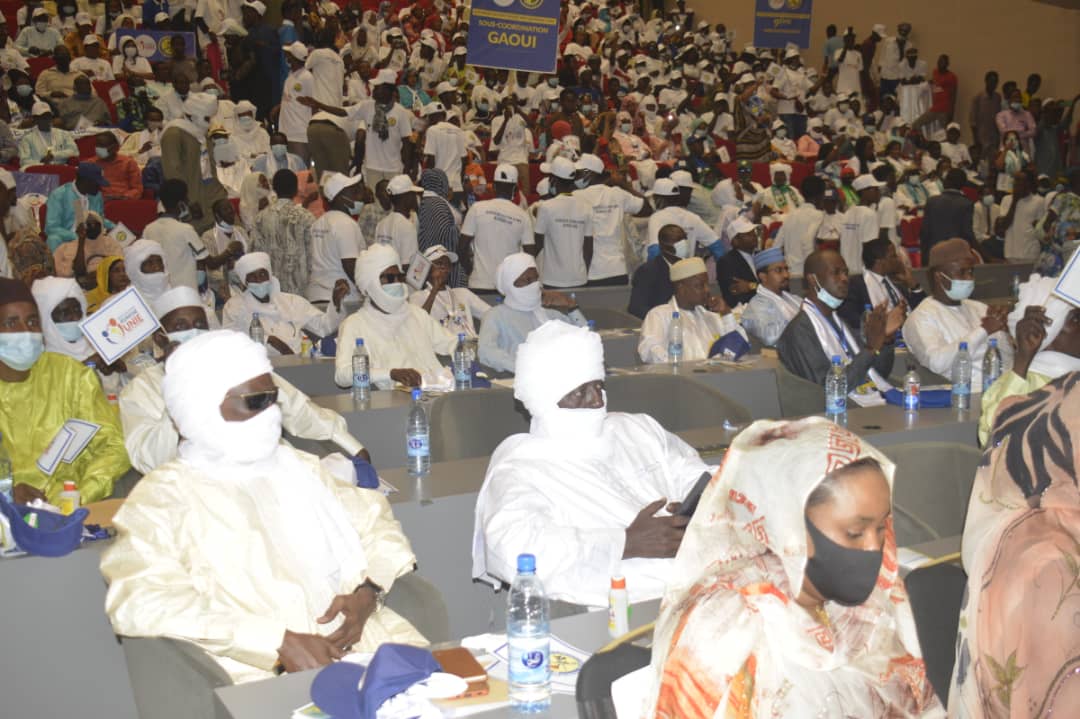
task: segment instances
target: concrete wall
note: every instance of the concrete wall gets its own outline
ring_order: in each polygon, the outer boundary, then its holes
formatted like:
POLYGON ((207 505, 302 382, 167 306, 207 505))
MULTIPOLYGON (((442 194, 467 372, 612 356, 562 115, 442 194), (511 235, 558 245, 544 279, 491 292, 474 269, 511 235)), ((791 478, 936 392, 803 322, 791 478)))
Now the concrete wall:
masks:
MULTIPOLYGON (((851 0, 813 0, 813 23, 810 49, 803 51, 804 62, 821 67, 826 25, 836 24, 842 35, 846 26, 853 25, 860 41, 867 36, 873 24, 884 23, 892 35, 898 22, 907 21, 913 25, 911 40, 931 67, 942 52, 950 55, 952 69, 959 77, 959 93, 956 118, 969 134, 968 114, 972 97, 981 91, 985 72, 992 69, 998 70, 1002 81, 1015 80, 1022 86, 1028 74, 1038 71, 1044 79, 1040 96, 1071 100, 1080 92, 1080 11, 1029 0, 908 0, 904 3, 864 3, 851 0)), ((754 0, 687 0, 696 9, 699 19, 725 23, 728 28, 737 30, 736 48, 753 41, 754 0)))

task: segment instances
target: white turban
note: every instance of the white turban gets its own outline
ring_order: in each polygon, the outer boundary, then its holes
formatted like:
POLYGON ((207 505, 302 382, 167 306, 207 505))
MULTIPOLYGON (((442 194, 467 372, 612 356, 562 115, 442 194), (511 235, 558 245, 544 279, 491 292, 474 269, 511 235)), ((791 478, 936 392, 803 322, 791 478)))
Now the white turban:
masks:
POLYGON ((236 261, 234 266, 236 274, 242 282, 247 283, 246 276, 260 269, 265 269, 271 273, 271 260, 269 255, 264 252, 250 252, 245 254, 236 261))
POLYGON ((133 286, 137 289, 146 301, 152 303, 168 289, 167 265, 164 273, 145 274, 140 267, 144 261, 153 256, 158 256, 162 258, 163 266, 165 266, 165 254, 160 244, 154 240, 139 239, 124 249, 125 268, 133 286))
POLYGON ((770 178, 778 172, 782 172, 786 174, 789 179, 790 179, 792 167, 786 163, 774 162, 769 164, 770 178))
POLYGON ((81 361, 93 354, 95 350, 81 333, 76 341, 68 341, 62 336, 52 316, 53 310, 67 298, 77 299, 85 318, 87 307, 85 296, 75 279, 50 276, 38 279, 32 284, 31 291, 38 308, 46 351, 67 355, 81 361))
POLYGON ((185 285, 181 285, 170 289, 164 293, 153 303, 152 309, 160 321, 169 313, 176 309, 184 307, 194 307, 205 308, 197 291, 185 285))
POLYGON ((559 320, 551 320, 529 333, 525 341, 518 346, 515 367, 514 395, 534 417, 542 417, 552 412, 565 395, 587 382, 603 380, 605 376, 603 346, 599 335, 585 328, 580 328, 559 320))
POLYGON ((213 150, 215 162, 234 163, 238 161, 239 157, 239 148, 233 140, 230 139, 225 142, 215 146, 213 150))
POLYGON ((183 110, 185 114, 201 119, 204 118, 211 118, 217 113, 218 107, 218 100, 216 96, 208 93, 190 93, 183 103, 183 110))
POLYGON ((354 276, 357 287, 367 295, 383 311, 393 314, 404 305, 403 298, 392 297, 385 292, 380 281, 380 276, 386 269, 391 267, 400 268, 400 259, 398 253, 392 246, 387 244, 378 243, 371 246, 360 254, 356 262, 354 276))
POLYGON ((254 104, 247 100, 243 100, 235 104, 235 110, 234 114, 238 116, 239 115, 249 113, 253 114, 256 113, 256 108, 254 104))
POLYGON ((507 255, 497 268, 495 279, 496 288, 505 298, 505 304, 512 309, 520 311, 534 311, 540 306, 537 301, 538 297, 536 292, 514 286, 514 282, 526 271, 530 268, 537 268, 535 258, 527 253, 522 252, 507 255))
POLYGON ((1020 285, 1017 304, 1008 317, 1009 332, 1015 338, 1017 323, 1023 318, 1027 308, 1033 306, 1045 307, 1047 319, 1051 320, 1050 326, 1046 327, 1046 336, 1039 350, 1045 350, 1054 340, 1063 328, 1066 319, 1073 306, 1052 294, 1059 278, 1044 277, 1037 273, 1033 273, 1028 281, 1020 285))

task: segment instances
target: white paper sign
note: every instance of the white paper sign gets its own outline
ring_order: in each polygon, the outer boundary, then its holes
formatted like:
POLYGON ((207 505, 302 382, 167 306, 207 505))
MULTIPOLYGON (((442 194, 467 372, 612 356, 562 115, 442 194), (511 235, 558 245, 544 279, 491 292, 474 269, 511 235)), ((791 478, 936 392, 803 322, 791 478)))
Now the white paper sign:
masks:
POLYGON ((432 264, 422 253, 417 252, 410 262, 409 268, 406 277, 406 283, 411 287, 417 290, 423 289, 425 283, 430 272, 432 264))
POLYGON ((1076 251, 1062 272, 1054 289, 1053 293, 1065 301, 1080 308, 1080 251, 1076 251))
POLYGON ((37 465, 40 470, 47 475, 51 476, 62 459, 66 450, 71 442, 74 433, 64 424, 60 429, 41 456, 37 461, 37 465))
POLYGON ((65 423, 64 428, 71 432, 71 438, 64 452, 62 458, 65 463, 72 463, 87 446, 100 429, 100 425, 80 419, 70 419, 65 423))
POLYGON ((118 104, 125 98, 123 86, 119 84, 115 84, 109 90, 108 95, 113 104, 118 104))
POLYGON ((96 312, 83 320, 80 326, 83 333, 105 363, 112 364, 153 333, 160 325, 156 317, 142 297, 134 287, 130 287, 111 298, 96 312))
POLYGON ((122 248, 127 248, 133 242, 138 239, 134 232, 129 229, 121 222, 117 222, 109 234, 122 248))

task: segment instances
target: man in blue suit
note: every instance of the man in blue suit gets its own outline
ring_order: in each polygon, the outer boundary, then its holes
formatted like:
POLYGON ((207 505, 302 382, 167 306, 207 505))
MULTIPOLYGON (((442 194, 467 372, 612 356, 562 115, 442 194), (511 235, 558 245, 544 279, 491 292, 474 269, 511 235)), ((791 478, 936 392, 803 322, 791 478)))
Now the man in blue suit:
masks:
MULTIPOLYGON (((77 239, 77 228, 85 219, 88 213, 94 211, 104 219, 104 204, 100 189, 110 184, 104 177, 101 167, 95 163, 83 163, 78 164, 76 179, 55 189, 48 195, 45 229, 49 250, 54 251, 63 243, 77 239)), ((105 227, 110 230, 115 224, 105 219, 105 227)))

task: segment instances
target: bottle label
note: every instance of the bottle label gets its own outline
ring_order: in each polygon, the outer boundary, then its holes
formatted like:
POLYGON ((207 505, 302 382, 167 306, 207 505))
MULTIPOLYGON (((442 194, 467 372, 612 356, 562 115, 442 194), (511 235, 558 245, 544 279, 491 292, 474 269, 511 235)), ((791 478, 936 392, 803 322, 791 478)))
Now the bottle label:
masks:
POLYGON ((826 410, 827 414, 843 414, 846 410, 846 395, 841 395, 837 397, 830 398, 826 405, 826 410))
POLYGON ((969 383, 954 383, 952 389, 953 394, 962 396, 970 394, 971 390, 969 383))
POLYGON ((455 380, 459 382, 466 382, 471 380, 471 372, 467 369, 460 369, 454 373, 455 380))
POLYGON ((913 386, 909 386, 907 393, 905 395, 905 408, 910 410, 919 409, 920 405, 920 388, 917 384, 913 386))
POLYGON ((683 347, 682 343, 673 343, 675 342, 669 344, 668 348, 668 352, 669 356, 674 357, 681 357, 683 353, 683 347))
POLYGON ((514 638, 509 642, 509 675, 511 683, 521 683, 530 684, 547 682, 550 678, 549 643, 549 637, 514 638))
POLYGON ((364 373, 353 373, 353 388, 369 388, 370 384, 370 379, 368 374, 364 373))
POLYGON ((429 435, 425 434, 410 434, 407 438, 407 457, 426 457, 430 455, 429 440, 429 435))

